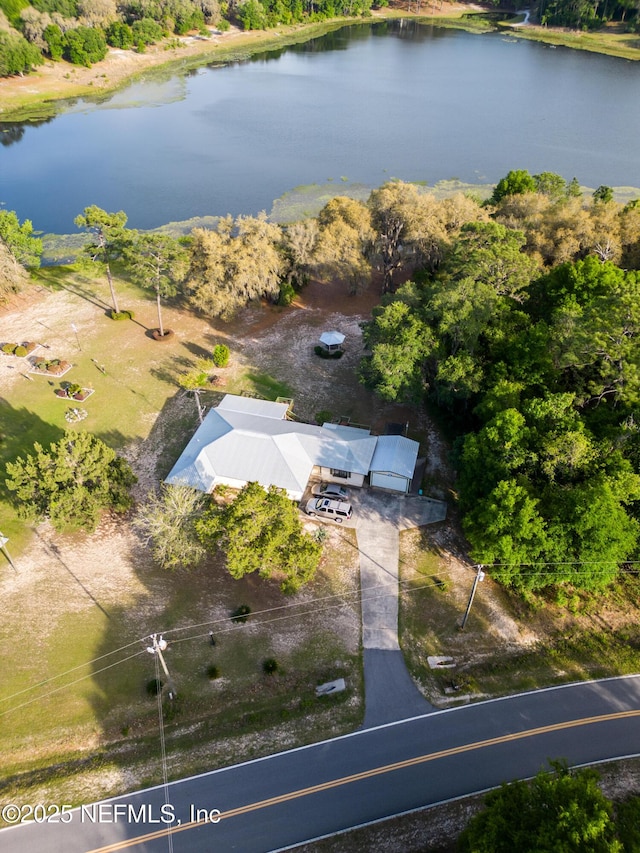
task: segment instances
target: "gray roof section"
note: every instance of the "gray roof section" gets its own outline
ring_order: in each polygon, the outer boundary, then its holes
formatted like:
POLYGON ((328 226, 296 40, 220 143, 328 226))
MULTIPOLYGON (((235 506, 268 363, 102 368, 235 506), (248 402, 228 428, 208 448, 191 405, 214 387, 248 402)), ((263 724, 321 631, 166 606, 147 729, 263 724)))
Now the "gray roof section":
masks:
POLYGON ((413 477, 419 449, 419 443, 402 436, 378 436, 377 445, 371 461, 370 471, 375 472, 383 472, 396 474, 410 479, 413 477))

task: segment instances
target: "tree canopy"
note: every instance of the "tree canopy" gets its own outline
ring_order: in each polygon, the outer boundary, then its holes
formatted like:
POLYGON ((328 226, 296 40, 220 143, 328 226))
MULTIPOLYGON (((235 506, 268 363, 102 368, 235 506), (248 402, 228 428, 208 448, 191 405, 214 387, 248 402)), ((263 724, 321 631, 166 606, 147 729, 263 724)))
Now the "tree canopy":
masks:
POLYGON ((87 230, 91 236, 91 240, 84 247, 84 254, 94 262, 101 264, 106 273, 112 298, 113 308, 116 314, 120 313, 119 305, 111 271, 111 262, 122 253, 124 245, 127 216, 122 210, 116 213, 108 213, 94 204, 84 209, 83 214, 78 215, 74 221, 77 227, 87 230))
POLYGON ((161 566, 168 569, 189 568, 197 565, 203 558, 206 552, 195 531, 195 522, 203 510, 207 499, 203 493, 189 487, 164 484, 159 494, 153 493, 149 494, 144 504, 139 508, 133 523, 151 549, 154 560, 161 566))
POLYGON ((167 234, 156 232, 143 233, 130 231, 123 251, 128 271, 132 279, 142 286, 155 291, 160 335, 164 334, 161 306, 161 300, 176 296, 188 268, 188 252, 179 241, 167 234))
POLYGON ((580 201, 558 175, 509 173, 490 221, 465 222, 441 244, 441 260, 435 268, 424 262, 416 277, 383 298, 363 332, 368 352, 361 364, 361 378, 385 400, 415 402, 427 398, 437 405, 458 435, 454 453, 460 506, 473 560, 488 566, 497 580, 522 590, 562 584, 591 589, 603 587, 615 578, 624 562, 636 556, 640 537, 640 471, 636 423, 640 394, 640 274, 633 268, 623 269, 607 258, 611 254, 637 260, 640 231, 637 207, 603 200, 580 201), (551 242, 569 259, 558 263, 551 242))
POLYGON ((230 216, 222 218, 215 229, 193 229, 191 240, 191 262, 186 281, 186 287, 190 302, 197 308, 209 315, 228 319, 240 308, 255 300, 266 297, 276 300, 280 292, 281 279, 285 272, 286 265, 280 246, 282 235, 280 227, 267 221, 266 213, 255 217, 239 217, 235 220, 230 216))
POLYGON ((458 848, 463 853, 557 853, 620 853, 624 849, 617 836, 612 804, 598 788, 598 774, 592 769, 570 770, 561 762, 553 762, 551 772, 541 771, 531 783, 516 781, 488 794, 485 799, 485 809, 473 818, 460 838, 458 848))
POLYGON ((42 250, 42 240, 33 236, 33 226, 31 220, 24 220, 21 224, 15 211, 0 210, 0 240, 17 261, 25 267, 39 267, 42 250))
POLYGON ((283 592, 293 593, 314 576, 320 560, 321 545, 303 530, 297 508, 284 491, 273 486, 266 490, 257 482, 250 482, 240 490, 235 499, 227 503, 214 503, 195 523, 196 531, 207 548, 218 547, 224 553, 228 571, 235 579, 256 571, 263 578, 279 578, 283 592))
POLYGON ((47 451, 39 442, 34 444, 34 452, 7 464, 6 487, 14 493, 18 512, 21 517, 33 520, 49 520, 56 530, 77 529, 94 530, 103 511, 108 509, 117 512, 125 512, 133 503, 128 489, 137 481, 128 463, 97 437, 89 433, 66 430, 60 440, 51 444, 47 451))

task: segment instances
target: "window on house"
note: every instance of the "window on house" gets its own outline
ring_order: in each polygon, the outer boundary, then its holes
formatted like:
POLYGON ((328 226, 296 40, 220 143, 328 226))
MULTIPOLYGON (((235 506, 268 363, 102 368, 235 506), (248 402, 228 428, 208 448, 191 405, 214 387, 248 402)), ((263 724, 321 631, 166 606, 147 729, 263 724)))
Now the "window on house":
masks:
POLYGON ((342 470, 338 469, 333 469, 332 467, 331 472, 331 476, 343 479, 349 479, 351 475, 349 471, 342 470))

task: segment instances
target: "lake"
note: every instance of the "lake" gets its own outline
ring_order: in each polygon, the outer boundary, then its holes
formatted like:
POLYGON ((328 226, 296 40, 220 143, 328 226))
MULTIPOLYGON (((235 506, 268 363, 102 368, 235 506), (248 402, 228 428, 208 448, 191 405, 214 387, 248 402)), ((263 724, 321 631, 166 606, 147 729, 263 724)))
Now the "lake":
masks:
POLYGON ((150 228, 196 216, 251 213, 270 209, 274 199, 296 186, 334 181, 337 195, 346 181, 374 187, 391 178, 430 183, 453 178, 472 183, 493 183, 513 168, 557 172, 584 185, 640 186, 640 63, 522 41, 497 33, 478 35, 407 21, 350 25, 309 42, 222 67, 204 67, 185 76, 137 83, 99 104, 77 103, 45 124, 2 126, 0 202, 44 232, 74 233, 73 218, 90 204, 127 212, 131 227, 150 228))

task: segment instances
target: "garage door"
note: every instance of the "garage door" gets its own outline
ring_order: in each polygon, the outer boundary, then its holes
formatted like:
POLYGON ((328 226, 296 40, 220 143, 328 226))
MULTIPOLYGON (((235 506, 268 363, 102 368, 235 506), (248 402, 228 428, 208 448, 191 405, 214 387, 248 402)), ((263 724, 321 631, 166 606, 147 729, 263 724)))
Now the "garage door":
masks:
POLYGON ((370 476, 370 485, 401 492, 407 492, 409 484, 406 478, 393 475, 386 473, 376 472, 372 472, 370 476))

